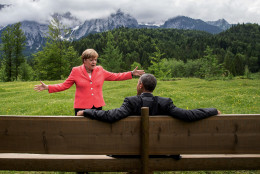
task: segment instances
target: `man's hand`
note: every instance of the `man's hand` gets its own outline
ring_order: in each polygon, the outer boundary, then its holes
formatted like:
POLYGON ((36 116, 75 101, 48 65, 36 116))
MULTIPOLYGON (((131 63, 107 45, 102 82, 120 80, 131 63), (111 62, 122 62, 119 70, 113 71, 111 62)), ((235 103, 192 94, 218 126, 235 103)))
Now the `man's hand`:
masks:
POLYGON ((39 92, 44 90, 48 90, 48 85, 45 84, 41 81, 40 80, 41 85, 35 85, 34 90, 39 92))
POLYGON ((82 110, 83 111, 78 111, 77 114, 77 116, 84 116, 84 111, 82 110))
POLYGON ((221 113, 218 109, 217 112, 218 110, 218 115, 222 114, 221 113))
POLYGON ((132 72, 134 76, 140 76, 144 74, 145 73, 144 70, 136 70, 138 69, 138 65, 132 72))

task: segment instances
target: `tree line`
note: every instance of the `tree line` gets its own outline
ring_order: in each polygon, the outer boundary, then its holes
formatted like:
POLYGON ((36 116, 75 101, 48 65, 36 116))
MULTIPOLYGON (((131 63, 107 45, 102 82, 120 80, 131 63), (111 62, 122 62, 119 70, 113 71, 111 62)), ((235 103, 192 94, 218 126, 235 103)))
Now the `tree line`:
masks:
POLYGON ((54 18, 49 25, 48 37, 46 39, 46 43, 41 50, 31 56, 33 58, 25 58, 22 52, 24 50, 26 37, 20 28, 21 24, 19 23, 9 26, 7 28, 2 34, 1 56, 0 69, 0 81, 9 81, 20 80, 24 81, 35 80, 55 80, 62 79, 66 78, 69 74, 72 67, 79 65, 81 63, 78 54, 71 45, 69 41, 64 40, 63 37, 65 35, 69 32, 58 20, 54 18), (17 53, 16 50, 17 45, 19 45, 19 62, 16 57, 17 53), (14 42, 15 38, 20 38, 20 44, 14 44, 17 42, 14 42), (16 30, 19 30, 20 35, 15 36, 16 30), (18 72, 14 74, 15 70, 15 67, 18 67, 18 72))
MULTIPOLYGON (((157 66, 157 71, 160 75, 158 76, 179 77, 195 77, 204 78, 213 77, 217 78, 225 76, 239 76, 244 75, 245 71, 254 73, 259 72, 260 64, 260 26, 256 24, 237 24, 226 31, 215 35, 200 31, 172 29, 137 29, 121 28, 103 33, 89 35, 89 36, 78 41, 71 43, 80 54, 87 46, 95 49, 99 52, 101 56, 106 54, 103 49, 107 47, 107 45, 109 38, 113 37, 116 48, 123 56, 120 55, 117 60, 121 61, 120 68, 121 72, 129 69, 132 64, 140 64, 143 68, 149 72, 157 66)), ((113 65, 113 61, 114 58, 109 61, 113 65)), ((101 60, 100 61, 101 64, 106 63, 101 60)))
POLYGON ((49 31, 47 41, 43 49, 32 55, 30 63, 22 54, 26 38, 20 28, 20 23, 9 26, 2 34, 1 56, 0 69, 0 81, 28 80, 52 80, 63 79, 67 77, 73 67, 81 64, 80 56, 83 51, 88 48, 94 48, 99 54, 98 64, 102 65, 107 70, 113 72, 119 72, 132 70, 136 66, 138 66, 146 71, 154 74, 159 78, 192 77, 196 77, 208 79, 217 79, 243 75, 258 72, 260 67, 260 27, 256 24, 240 24, 233 26, 228 30, 219 34, 215 35, 204 32, 191 30, 165 29, 132 29, 123 27, 102 33, 91 34, 86 37, 76 41, 71 42, 63 39, 63 35, 69 35, 71 32, 56 19, 53 19, 49 26, 49 31))

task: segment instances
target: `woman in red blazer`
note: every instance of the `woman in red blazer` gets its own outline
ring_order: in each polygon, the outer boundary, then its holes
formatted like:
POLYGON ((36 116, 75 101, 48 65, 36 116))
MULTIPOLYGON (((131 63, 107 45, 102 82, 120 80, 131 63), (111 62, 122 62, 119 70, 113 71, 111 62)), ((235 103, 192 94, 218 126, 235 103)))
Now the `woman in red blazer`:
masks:
POLYGON ((132 72, 116 73, 112 73, 107 71, 100 66, 96 66, 98 54, 94 49, 88 49, 83 52, 82 57, 83 65, 73 68, 68 78, 63 83, 52 85, 47 85, 42 82, 41 81, 41 85, 35 85, 35 91, 49 90, 49 93, 58 92, 65 90, 71 87, 75 82, 76 86, 75 100, 74 102, 75 116, 79 110, 90 109, 101 109, 105 104, 103 97, 102 89, 104 81, 118 81, 132 79, 133 75, 137 76, 141 76, 145 72, 142 70, 137 70, 137 66, 132 72))

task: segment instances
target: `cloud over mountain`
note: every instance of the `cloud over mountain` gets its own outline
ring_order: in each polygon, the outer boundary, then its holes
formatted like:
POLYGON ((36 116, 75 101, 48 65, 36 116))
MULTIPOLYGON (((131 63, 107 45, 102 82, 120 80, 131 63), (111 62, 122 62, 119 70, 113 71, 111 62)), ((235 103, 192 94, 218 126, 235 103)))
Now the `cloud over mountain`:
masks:
POLYGON ((127 0, 118 1, 114 0, 99 0, 95 1, 85 0, 59 0, 55 1, 51 0, 1 0, 0 5, 0 26, 25 20, 39 21, 41 23, 46 23, 54 13, 65 13, 69 11, 71 14, 81 21, 90 20, 92 19, 103 18, 115 12, 119 8, 128 13, 132 14, 138 21, 143 23, 164 21, 172 17, 180 15, 202 20, 205 21, 214 21, 225 18, 229 23, 260 23, 260 1, 256 0, 237 0, 233 1, 229 0, 224 0, 214 1, 202 0, 198 1, 194 0, 174 0, 176 1, 168 0, 155 1, 145 0, 141 0, 137 1, 127 0))

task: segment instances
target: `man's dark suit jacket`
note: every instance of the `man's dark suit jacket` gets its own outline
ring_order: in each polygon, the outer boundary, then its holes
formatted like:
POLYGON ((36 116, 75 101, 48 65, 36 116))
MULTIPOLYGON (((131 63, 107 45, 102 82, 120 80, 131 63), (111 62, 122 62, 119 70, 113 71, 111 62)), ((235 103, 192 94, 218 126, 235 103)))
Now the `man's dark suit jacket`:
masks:
POLYGON ((84 110, 84 116, 89 118, 98 120, 106 122, 114 122, 124 118, 131 115, 141 115, 141 107, 149 107, 149 115, 169 115, 175 118, 180 119, 186 121, 194 121, 209 117, 210 116, 217 115, 218 113, 217 109, 213 108, 208 108, 188 110, 182 109, 175 106, 170 98, 166 98, 162 97, 154 96, 150 93, 143 93, 139 96, 134 96, 125 98, 124 102, 120 108, 104 111, 105 110, 100 110, 88 109, 84 110))

